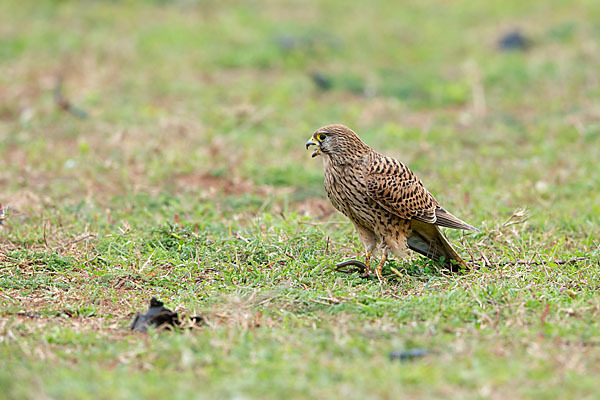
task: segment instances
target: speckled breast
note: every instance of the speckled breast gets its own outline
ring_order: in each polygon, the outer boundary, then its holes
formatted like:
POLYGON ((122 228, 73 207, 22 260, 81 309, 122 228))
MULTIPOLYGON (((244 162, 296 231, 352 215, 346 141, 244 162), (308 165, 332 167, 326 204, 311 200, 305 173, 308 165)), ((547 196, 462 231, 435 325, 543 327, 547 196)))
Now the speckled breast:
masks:
POLYGON ((364 178, 362 169, 351 165, 342 165, 328 164, 324 171, 324 183, 327 194, 334 207, 344 214, 355 223, 367 228, 373 227, 378 219, 378 215, 382 216, 387 212, 368 196, 366 183, 364 178))

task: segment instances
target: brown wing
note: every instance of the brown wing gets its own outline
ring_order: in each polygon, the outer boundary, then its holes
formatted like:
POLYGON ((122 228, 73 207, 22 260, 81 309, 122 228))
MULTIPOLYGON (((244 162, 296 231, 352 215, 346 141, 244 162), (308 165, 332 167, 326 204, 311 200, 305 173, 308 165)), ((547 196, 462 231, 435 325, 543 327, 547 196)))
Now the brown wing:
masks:
POLYGON ((436 209, 439 205, 435 198, 431 195, 412 171, 402 163, 392 158, 383 156, 375 153, 366 166, 366 178, 368 194, 373 200, 392 213, 406 219, 414 219, 433 224, 437 221, 436 209))

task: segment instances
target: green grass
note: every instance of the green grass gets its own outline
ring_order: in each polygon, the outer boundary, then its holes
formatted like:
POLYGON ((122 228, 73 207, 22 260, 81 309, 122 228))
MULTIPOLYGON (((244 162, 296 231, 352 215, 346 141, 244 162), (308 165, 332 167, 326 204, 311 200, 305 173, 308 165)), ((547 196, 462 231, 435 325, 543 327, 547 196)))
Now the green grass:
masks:
POLYGON ((599 240, 600 230, 600 142, 598 69, 600 65, 600 5, 595 1, 408 1, 399 6, 392 2, 216 1, 8 1, 0 2, 0 202, 8 214, 0 228, 0 398, 485 398, 597 398, 600 354, 599 240), (452 276, 419 257, 388 262, 386 283, 329 269, 340 260, 355 257, 362 249, 350 222, 332 209, 322 189, 322 166, 302 146, 317 127, 336 122, 352 126, 371 147, 408 163, 447 209, 482 230, 478 235, 446 231, 461 254, 479 268, 452 276), (202 315, 208 323, 198 329, 140 334, 127 330, 136 312, 144 310, 153 295, 183 315, 202 315), (498 52, 498 37, 518 26, 533 44, 524 52, 498 52), (56 107, 52 92, 62 76, 64 96, 90 115, 85 121, 56 107), (405 362, 389 360, 389 351, 428 348, 426 357, 405 362), (320 89, 313 80, 314 73, 327 81, 328 90, 320 89))

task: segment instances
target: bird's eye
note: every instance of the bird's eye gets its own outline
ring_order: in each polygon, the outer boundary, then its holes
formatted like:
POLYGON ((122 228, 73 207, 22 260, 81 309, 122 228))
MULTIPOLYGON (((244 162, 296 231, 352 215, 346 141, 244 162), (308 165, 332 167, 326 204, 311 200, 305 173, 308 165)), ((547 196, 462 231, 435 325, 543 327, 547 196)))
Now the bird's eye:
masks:
POLYGON ((325 140, 326 136, 326 134, 322 133, 318 135, 318 140, 321 141, 325 140))

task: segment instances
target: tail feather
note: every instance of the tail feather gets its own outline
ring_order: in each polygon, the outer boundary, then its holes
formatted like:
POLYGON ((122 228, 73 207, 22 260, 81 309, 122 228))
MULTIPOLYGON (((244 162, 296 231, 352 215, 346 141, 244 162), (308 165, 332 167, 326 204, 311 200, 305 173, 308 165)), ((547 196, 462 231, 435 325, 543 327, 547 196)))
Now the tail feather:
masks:
POLYGON ((436 216, 436 220, 435 224, 440 226, 452 228, 456 229, 469 230, 479 232, 479 230, 471 225, 461 220, 443 208, 439 207, 435 209, 436 216))
POLYGON ((444 257, 444 266, 453 272, 458 272, 461 266, 467 267, 466 263, 461 258, 452 247, 438 226, 426 223, 420 221, 412 220, 412 233, 407 239, 407 244, 410 249, 419 253, 435 261, 439 261, 444 257))

